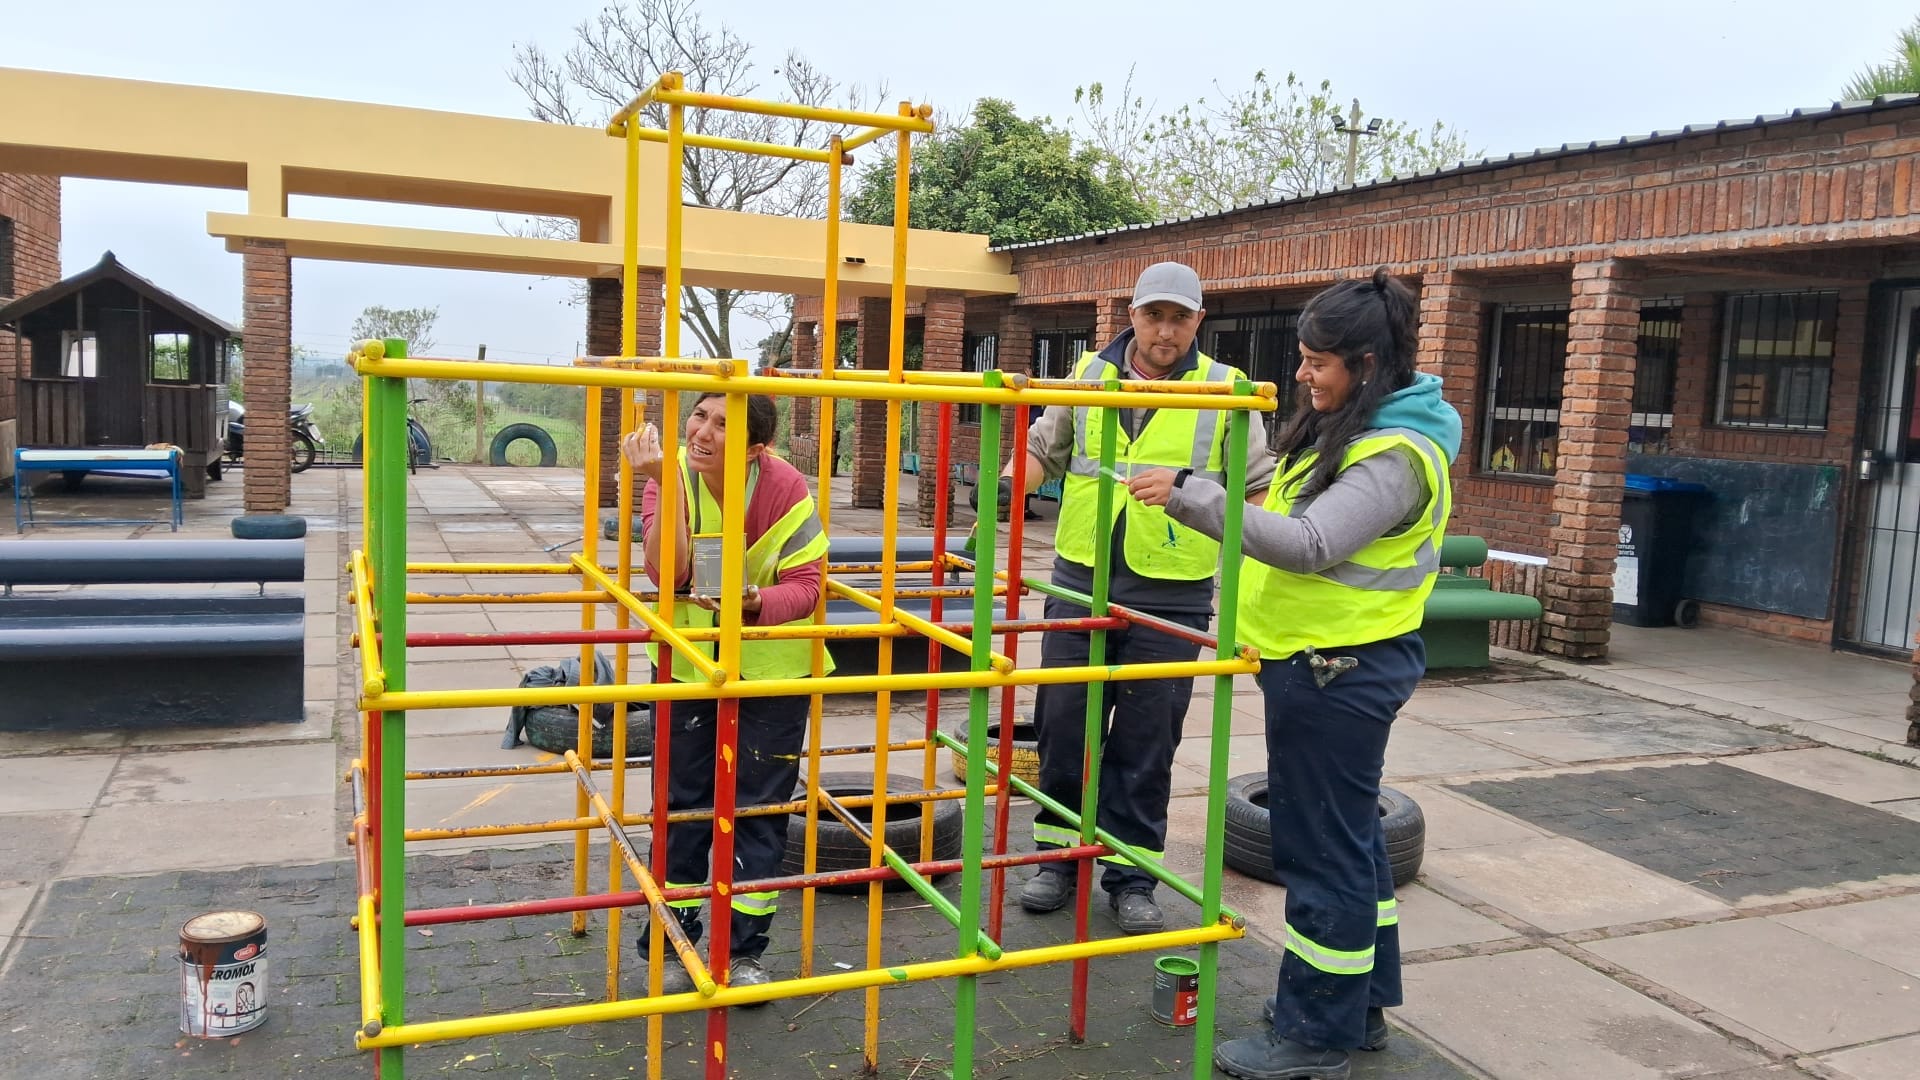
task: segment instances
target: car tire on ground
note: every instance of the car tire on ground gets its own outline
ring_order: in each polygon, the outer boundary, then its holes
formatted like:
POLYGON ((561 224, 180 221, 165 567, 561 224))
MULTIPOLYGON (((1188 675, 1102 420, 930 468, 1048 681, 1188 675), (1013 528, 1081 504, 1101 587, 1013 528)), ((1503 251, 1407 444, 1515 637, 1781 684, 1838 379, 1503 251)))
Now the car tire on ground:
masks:
POLYGON ((305 536, 307 532, 306 518, 296 515, 274 514, 249 514, 236 517, 231 520, 230 529, 233 537, 243 539, 297 539, 305 536))
POLYGON ((557 464, 557 450, 551 435, 543 428, 536 424, 521 422, 508 425, 495 435, 491 442, 489 452, 489 464, 497 468, 510 465, 506 452, 513 443, 524 440, 534 444, 540 455, 538 467, 551 468, 557 464))
MULTIPOLYGON (((1225 865, 1259 880, 1284 884, 1274 868, 1271 847, 1271 824, 1267 803, 1268 779, 1264 772, 1239 775, 1228 780, 1224 857, 1225 865)), ((1425 821, 1423 812, 1412 798, 1393 788, 1381 787, 1379 806, 1394 885, 1403 887, 1418 875, 1424 858, 1425 821)))
MULTIPOLYGON (((530 746, 550 753, 561 754, 578 746, 578 707, 561 705, 531 708, 526 712, 524 736, 530 746)), ((651 710, 638 703, 630 703, 626 719, 627 732, 626 753, 629 758, 652 755, 654 743, 654 728, 651 710)), ((610 723, 595 728, 592 737, 592 756, 598 760, 612 757, 613 728, 610 723)))
MULTIPOLYGON (((816 871, 865 869, 870 862, 868 845, 824 808, 819 815, 816 871)), ((889 804, 885 834, 886 843, 910 862, 919 862, 923 816, 918 805, 889 804)), ((932 802, 933 859, 940 860, 958 859, 962 850, 963 808, 956 799, 932 802)), ((824 772, 818 780, 822 791, 840 797, 867 796, 873 793, 873 776, 862 772, 824 772)), ((802 874, 807 821, 803 812, 792 814, 788 820, 787 848, 782 865, 784 875, 802 874)), ((894 794, 924 790, 916 778, 894 774, 888 776, 888 791, 894 794)), ((822 886, 822 892, 857 893, 867 890, 865 883, 822 886)), ((904 881, 893 879, 884 884, 888 892, 909 888, 904 881)), ((871 809, 859 808, 852 811, 862 822, 871 822, 871 809)), ((806 797, 805 779, 795 790, 795 799, 806 797)))
MULTIPOLYGON (((1022 716, 1016 720, 1013 730, 1011 772, 1014 776, 1031 784, 1038 785, 1039 758, 1036 727, 1030 717, 1022 716)), ((951 773, 957 782, 964 784, 967 779, 967 757, 956 750, 949 748, 949 760, 951 773)), ((1000 722, 991 720, 988 725, 988 732, 985 750, 990 761, 997 762, 1000 722)), ((962 742, 968 738, 968 723, 961 721, 949 728, 949 734, 962 742)), ((989 769, 989 779, 995 774, 989 769)))

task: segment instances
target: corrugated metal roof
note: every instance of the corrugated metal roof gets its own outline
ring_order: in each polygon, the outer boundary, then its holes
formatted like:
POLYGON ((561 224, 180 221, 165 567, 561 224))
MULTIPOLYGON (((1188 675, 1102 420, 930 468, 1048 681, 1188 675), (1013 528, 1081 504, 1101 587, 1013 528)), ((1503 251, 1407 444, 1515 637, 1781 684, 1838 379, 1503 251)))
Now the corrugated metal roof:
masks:
POLYGON ((1758 115, 1749 120, 1721 120, 1604 141, 1573 143, 1462 162, 1443 168, 1372 180, 1354 185, 1339 185, 1306 194, 1243 204, 1225 210, 1175 217, 1149 223, 1131 224, 1069 236, 995 246, 992 250, 1003 252, 1054 245, 1295 204, 1336 195, 1458 175, 1586 153, 1647 145, 1711 133, 1763 128, 1775 124, 1919 104, 1920 93, 1886 94, 1869 101, 1836 102, 1829 106, 1802 108, 1783 113, 1758 115))

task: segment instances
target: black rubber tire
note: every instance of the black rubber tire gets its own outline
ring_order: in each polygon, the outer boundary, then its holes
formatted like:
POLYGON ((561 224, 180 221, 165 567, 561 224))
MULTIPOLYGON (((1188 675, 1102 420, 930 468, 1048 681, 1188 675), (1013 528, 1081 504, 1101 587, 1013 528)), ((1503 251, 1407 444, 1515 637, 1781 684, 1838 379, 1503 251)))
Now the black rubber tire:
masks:
POLYGON ((207 470, 209 479, 213 481, 219 481, 223 479, 224 467, 225 467, 223 459, 216 457, 208 463, 207 470))
MULTIPOLYGON (((1031 784, 1038 784, 1039 757, 1036 726, 1030 717, 1022 716, 1016 719, 1013 731, 1012 750, 1012 772, 1014 776, 1031 784)), ((965 784, 967 776, 966 758, 957 751, 950 748, 948 754, 950 771, 957 782, 965 784)), ((986 751, 990 761, 997 761, 1000 722, 989 721, 986 751)), ((949 734, 963 741, 968 737, 968 723, 962 720, 949 727, 949 734)), ((989 770, 989 777, 995 775, 989 770)))
MULTIPOLYGON (((418 427, 409 425, 409 470, 412 471, 417 464, 426 464, 432 461, 432 453, 430 442, 422 442, 426 437, 418 427)), ((356 464, 362 462, 363 436, 357 434, 350 447, 350 460, 356 464)))
POLYGON ((1677 602, 1673 615, 1674 624, 1681 628, 1693 628, 1697 626, 1699 621, 1699 605, 1697 600, 1689 598, 1677 602))
POLYGON ((293 442, 290 449, 291 471, 297 474, 305 471, 313 465, 318 453, 318 447, 308 435, 297 432, 292 435, 293 442))
POLYGON ((304 537, 307 532, 307 520, 302 516, 279 514, 249 514, 232 518, 230 526, 232 536, 241 539, 296 539, 304 537))
MULTIPOLYGON (((1259 880, 1284 884, 1274 868, 1271 847, 1271 824, 1266 802, 1268 784, 1265 772, 1244 774, 1229 779, 1225 816, 1224 861, 1227 866, 1259 880)), ((1382 786, 1379 803, 1394 886, 1403 886, 1416 879, 1424 859, 1425 817, 1415 800, 1395 789, 1382 786)))
POLYGON ((489 465, 496 467, 508 466, 507 450, 513 443, 523 440, 533 442, 540 454, 538 467, 551 468, 557 464, 557 450, 551 435, 543 428, 536 424, 521 422, 508 425, 500 430, 492 439, 489 451, 489 465))
MULTIPOLYGON (((545 706, 529 709, 523 734, 529 744, 538 749, 557 754, 577 748, 578 728, 578 709, 572 706, 545 706)), ((635 703, 630 703, 627 715, 627 735, 626 752, 629 757, 647 756, 653 754, 654 728, 651 710, 635 703)), ((592 756, 597 759, 611 758, 613 727, 608 724, 595 729, 592 740, 592 756)))
MULTIPOLYGON (((865 869, 869 864, 869 846, 824 808, 820 813, 816 871, 865 869)), ((959 859, 962 849, 963 806, 951 798, 933 803, 933 859, 940 860, 959 859)), ((885 836, 888 845, 910 862, 919 862, 922 815, 918 806, 891 804, 889 808, 885 836)), ((838 796, 871 796, 874 782, 870 772, 822 772, 819 786, 828 793, 838 796)), ((786 875, 802 874, 807 821, 803 812, 789 815, 787 846, 781 870, 786 875)), ((888 791, 895 794, 925 790, 916 778, 894 774, 888 776, 888 791)), ((866 892, 866 883, 823 886, 821 891, 850 894, 866 892)), ((896 878, 885 883, 886 891, 901 891, 910 886, 896 878)), ((860 819, 870 821, 870 810, 860 809, 853 811, 860 819)), ((795 790, 795 799, 806 797, 804 780, 795 790)))

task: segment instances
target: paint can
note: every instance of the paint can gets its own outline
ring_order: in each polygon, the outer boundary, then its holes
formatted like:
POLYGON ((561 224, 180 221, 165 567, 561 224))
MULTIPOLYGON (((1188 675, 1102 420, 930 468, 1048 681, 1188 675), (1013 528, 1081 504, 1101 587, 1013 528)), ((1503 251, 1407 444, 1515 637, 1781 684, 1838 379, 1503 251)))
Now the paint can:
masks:
POLYGON ((208 1038, 226 1037, 249 1031, 264 1022, 268 988, 267 927, 265 917, 254 911, 221 911, 199 915, 184 924, 180 936, 181 981, 182 985, 181 1030, 187 1035, 208 1038))
POLYGON ((1155 973, 1151 1012, 1156 1021, 1174 1026, 1191 1026, 1197 1021, 1199 964, 1188 957, 1171 955, 1157 958, 1155 962, 1155 973))

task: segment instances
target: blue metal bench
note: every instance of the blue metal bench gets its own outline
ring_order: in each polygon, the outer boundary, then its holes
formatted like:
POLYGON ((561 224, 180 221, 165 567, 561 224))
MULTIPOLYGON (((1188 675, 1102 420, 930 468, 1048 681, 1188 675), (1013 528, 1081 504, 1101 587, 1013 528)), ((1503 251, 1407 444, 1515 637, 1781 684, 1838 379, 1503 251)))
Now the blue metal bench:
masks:
POLYGON ((24 541, 0 545, 0 730, 89 730, 302 721, 304 682, 304 592, 268 592, 268 583, 301 583, 305 576, 304 540, 201 540, 24 541), (62 586, 229 584, 255 584, 254 591, 173 591, 74 589, 62 586))
POLYGON ((34 525, 98 525, 169 524, 176 533, 183 523, 181 452, 177 449, 154 450, 130 449, 16 449, 15 456, 14 501, 16 531, 21 532, 34 525), (30 472, 61 472, 76 482, 88 474, 119 475, 167 479, 171 485, 170 517, 164 519, 84 518, 35 520, 33 487, 27 478, 30 472))

